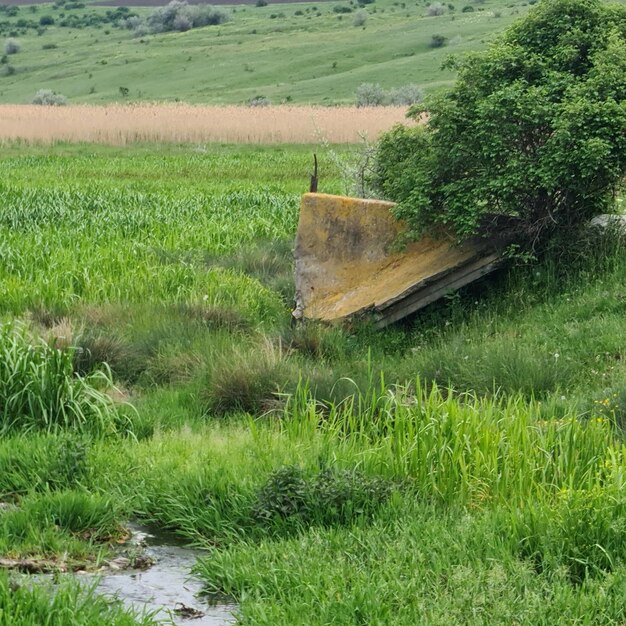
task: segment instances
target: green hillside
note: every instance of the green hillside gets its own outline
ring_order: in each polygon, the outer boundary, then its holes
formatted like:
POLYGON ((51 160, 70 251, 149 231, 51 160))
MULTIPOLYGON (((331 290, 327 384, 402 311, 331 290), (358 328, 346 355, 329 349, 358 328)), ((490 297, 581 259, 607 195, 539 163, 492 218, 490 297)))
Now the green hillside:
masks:
MULTIPOLYGON (((275 103, 353 103, 355 88, 363 82, 377 82, 387 88, 414 83, 430 91, 450 82, 452 73, 441 70, 441 62, 451 53, 462 53, 479 47, 528 9, 527 3, 495 0, 480 3, 464 0, 446 6, 443 16, 426 17, 427 3, 378 0, 361 10, 368 13, 365 27, 352 26, 357 6, 344 2, 331 2, 227 7, 232 19, 225 24, 172 33, 136 37, 129 29, 111 24, 73 28, 58 26, 70 16, 104 15, 113 9, 98 7, 71 9, 50 5, 22 6, 13 17, 0 12, 0 43, 12 36, 22 44, 19 52, 4 57, 0 70, 0 103, 29 103, 38 89, 52 89, 67 96, 71 103, 101 103, 122 100, 136 101, 177 100, 199 103, 241 103, 261 93, 275 103), (446 46, 431 48, 432 35, 446 37, 446 46), (43 16, 53 16, 55 25, 40 26, 43 16), (334 12, 339 5, 352 13, 334 12)), ((131 10, 146 17, 152 9, 131 10)))

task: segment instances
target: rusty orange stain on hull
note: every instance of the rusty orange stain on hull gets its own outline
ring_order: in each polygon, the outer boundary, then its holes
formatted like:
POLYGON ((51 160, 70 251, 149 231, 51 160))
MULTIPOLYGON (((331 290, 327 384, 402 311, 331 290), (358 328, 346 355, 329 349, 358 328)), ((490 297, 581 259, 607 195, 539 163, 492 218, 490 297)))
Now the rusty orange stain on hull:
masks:
POLYGON ((394 203, 314 193, 302 197, 295 252, 298 307, 305 318, 329 321, 342 319, 375 308, 402 297, 420 284, 446 273, 480 256, 482 248, 472 243, 457 245, 452 240, 424 238, 409 244, 399 251, 393 249, 398 237, 407 228, 396 220, 391 211, 394 203))

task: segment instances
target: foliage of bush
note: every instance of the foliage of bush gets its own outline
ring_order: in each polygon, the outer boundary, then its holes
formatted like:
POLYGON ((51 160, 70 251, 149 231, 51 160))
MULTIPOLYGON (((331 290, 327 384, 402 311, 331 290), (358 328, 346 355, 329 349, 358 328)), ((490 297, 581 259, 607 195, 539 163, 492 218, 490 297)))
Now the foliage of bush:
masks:
POLYGON ((54 25, 55 21, 53 17, 49 15, 45 15, 40 18, 39 23, 41 26, 45 26, 54 25))
POLYGON ((10 55, 18 53, 21 49, 21 43, 17 40, 13 38, 6 39, 4 50, 6 55, 10 55))
POLYGON ((422 100, 423 96, 423 92, 417 85, 409 84, 394 88, 387 92, 378 84, 362 83, 357 89, 355 94, 356 106, 361 107, 383 106, 388 104, 396 106, 405 105, 412 105, 422 100))
MULTIPOLYGON (((520 240, 534 244, 544 236, 613 209, 616 190, 626 171, 626 7, 605 5, 598 0, 550 0, 535 7, 524 20, 514 25, 486 50, 453 63, 460 76, 452 90, 431 99, 427 107, 429 118, 423 129, 396 128, 383 137, 379 145, 373 183, 384 196, 399 202, 397 214, 418 229, 446 224, 460 239, 477 234, 494 235, 503 229, 520 240)), ((414 106, 412 116, 419 117, 427 108, 414 106)))
POLYGON ((368 12, 364 9, 359 9, 354 15, 352 23, 354 27, 360 27, 365 26, 368 18, 368 12))
POLYGON ((439 2, 435 2, 428 5, 426 9, 426 16, 440 16, 444 14, 446 10, 445 6, 439 2))
MULTIPOLYGON (((80 29, 90 27, 97 27, 108 24, 122 28, 126 26, 126 21, 131 17, 135 16, 128 7, 118 7, 112 10, 108 10, 104 13, 88 12, 78 14, 72 13, 68 14, 62 13, 56 23, 60 27, 65 28, 80 29)), ((64 9, 79 8, 76 6, 70 6, 66 5, 64 9)))
POLYGON ((4 13, 7 17, 15 17, 19 12, 19 7, 15 5, 0 5, 0 13, 4 13))
POLYGON ((164 7, 157 8, 149 15, 145 21, 135 16, 131 16, 122 23, 125 27, 134 30, 137 36, 143 35, 147 33, 177 32, 183 32, 194 28, 222 24, 229 19, 228 13, 221 9, 217 9, 209 5, 190 5, 184 0, 172 0, 164 7))
POLYGON ((63 95, 49 89, 39 89, 31 101, 32 104, 48 106, 63 106, 67 105, 67 98, 63 95))
POLYGON ((445 46, 447 42, 447 38, 440 34, 433 34, 429 43, 429 47, 434 48, 439 48, 445 46))
POLYGON ((389 103, 395 106, 415 104, 423 99, 423 91, 416 85, 412 84, 408 84, 390 90, 388 94, 389 103))
POLYGON ((262 523, 282 526, 287 523, 306 526, 317 525, 345 525, 359 517, 371 517, 378 508, 386 501, 391 493, 391 483, 382 479, 369 477, 357 471, 339 470, 327 468, 312 476, 307 476, 303 470, 296 466, 285 466, 273 472, 258 492, 253 509, 253 517, 262 523))
POLYGON ((251 107, 266 107, 271 105, 271 100, 263 95, 257 95, 247 100, 247 105, 251 107))
POLYGON ((384 90, 379 84, 367 83, 363 83, 356 89, 356 107, 363 107, 382 106, 385 102, 386 95, 384 90))

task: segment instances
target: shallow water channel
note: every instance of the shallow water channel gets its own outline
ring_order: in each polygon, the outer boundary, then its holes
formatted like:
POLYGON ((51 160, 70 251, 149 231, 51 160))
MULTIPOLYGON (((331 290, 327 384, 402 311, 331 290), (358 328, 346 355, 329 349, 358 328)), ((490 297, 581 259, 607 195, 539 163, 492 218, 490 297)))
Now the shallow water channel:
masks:
POLYGON ((224 626, 236 623, 233 612, 237 607, 230 605, 211 606, 198 595, 202 590, 202 582, 191 575, 191 570, 197 558, 203 554, 201 551, 186 547, 179 539, 172 535, 158 532, 135 525, 130 528, 133 534, 131 542, 143 548, 143 552, 155 562, 152 566, 144 570, 124 569, 99 573, 98 592, 116 597, 126 605, 140 612, 145 611, 156 612, 155 619, 164 624, 203 626, 224 626), (195 617, 184 617, 174 611, 181 608, 188 614, 198 611, 195 617))

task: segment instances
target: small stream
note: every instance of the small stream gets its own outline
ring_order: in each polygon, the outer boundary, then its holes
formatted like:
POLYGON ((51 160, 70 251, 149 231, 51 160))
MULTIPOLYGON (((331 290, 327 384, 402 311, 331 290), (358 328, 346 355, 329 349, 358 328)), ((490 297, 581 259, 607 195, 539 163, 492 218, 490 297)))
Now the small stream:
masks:
POLYGON ((237 606, 229 605, 211 606, 199 595, 203 587, 200 580, 191 575, 191 570, 199 556, 203 555, 202 551, 186 547, 180 539, 168 533, 163 533, 131 524, 130 529, 133 534, 131 542, 138 546, 143 546, 144 553, 154 560, 154 564, 146 570, 123 569, 98 573, 99 581, 97 590, 105 595, 115 596, 124 604, 140 612, 145 611, 156 612, 155 619, 164 624, 203 626, 227 626, 235 623, 233 612, 237 606), (184 617, 176 613, 174 609, 187 608, 186 613, 191 614, 195 611, 199 612, 195 617, 184 617))

